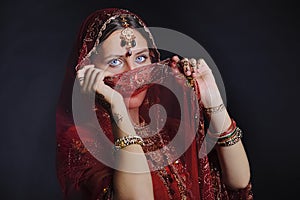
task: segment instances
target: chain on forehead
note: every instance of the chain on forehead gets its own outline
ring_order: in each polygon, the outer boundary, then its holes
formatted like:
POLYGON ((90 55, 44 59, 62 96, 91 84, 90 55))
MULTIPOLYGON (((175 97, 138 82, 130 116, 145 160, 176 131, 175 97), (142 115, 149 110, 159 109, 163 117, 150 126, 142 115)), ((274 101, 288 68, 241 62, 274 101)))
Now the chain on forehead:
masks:
MULTIPOLYGON (((97 53, 96 47, 99 45, 101 36, 102 36, 103 31, 104 31, 109 23, 111 23, 111 21, 121 16, 127 17, 129 16, 133 16, 130 14, 116 14, 118 15, 114 15, 105 21, 100 29, 96 39, 95 43, 93 47, 85 57, 86 58, 90 57, 92 54, 93 53, 97 53)), ((138 20, 138 22, 144 29, 149 35, 149 37, 151 41, 154 48, 157 48, 154 42, 153 36, 152 35, 150 31, 146 26, 142 20, 136 16, 133 15, 134 18, 138 20)))
MULTIPOLYGON (((119 14, 115 14, 109 18, 105 21, 100 29, 95 42, 92 49, 84 56, 83 56, 77 64, 75 68, 76 72, 85 62, 85 60, 89 60, 89 58, 93 53, 97 53, 97 49, 95 48, 99 45, 100 37, 101 37, 103 32, 106 28, 109 23, 114 19, 115 19, 120 16, 132 16, 136 19, 137 19, 139 24, 143 27, 145 32, 148 33, 148 36, 150 40, 152 43, 152 48, 156 50, 155 51, 158 57, 159 57, 160 53, 158 52, 157 47, 155 44, 153 37, 148 27, 146 27, 145 23, 137 16, 131 14, 121 13, 119 14)), ((84 43, 87 43, 89 41, 84 41, 84 43)), ((82 52, 82 49, 81 50, 82 52)))

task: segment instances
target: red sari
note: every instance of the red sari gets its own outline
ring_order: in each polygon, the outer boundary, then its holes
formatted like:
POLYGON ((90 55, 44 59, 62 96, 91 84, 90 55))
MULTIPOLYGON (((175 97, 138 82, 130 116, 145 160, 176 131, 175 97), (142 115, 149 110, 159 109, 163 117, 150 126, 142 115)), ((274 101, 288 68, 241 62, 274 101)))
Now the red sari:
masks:
MULTIPOLYGON (((138 89, 139 85, 145 85, 148 89, 146 97, 140 109, 140 114, 146 125, 136 128, 137 134, 143 137, 145 142, 143 149, 150 166, 155 199, 200 199, 204 200, 223 199, 253 199, 250 182, 246 188, 236 191, 231 190, 223 183, 217 155, 214 149, 200 152, 201 148, 207 149, 205 141, 205 118, 198 89, 194 90, 187 85, 184 75, 177 74, 169 67, 166 61, 121 74, 105 82, 114 88, 116 80, 122 86, 134 85, 138 89), (166 119, 157 109, 155 118, 154 127, 150 127, 150 118, 148 114, 150 107, 156 104, 160 104, 164 107, 167 114, 166 119), (182 94, 181 99, 173 100, 177 98, 172 91, 160 85, 164 81, 173 86, 182 94), (129 77, 135 76, 147 81, 152 84, 136 82, 128 84, 129 77), (178 141, 182 141, 181 145, 173 145, 174 137, 178 141), (157 70, 158 65, 163 70, 157 70), (173 109, 179 107, 183 109, 173 109)), ((83 24, 78 38, 78 42, 67 69, 60 99, 57 108, 56 116, 57 152, 57 175, 66 199, 113 199, 112 179, 114 170, 110 164, 114 162, 114 157, 108 153, 114 140, 112 130, 109 107, 101 102, 96 100, 95 109, 84 104, 79 105, 88 111, 95 113, 96 120, 84 115, 81 120, 75 122, 72 107, 72 92, 78 88, 78 84, 75 80, 76 69, 89 62, 89 54, 97 43, 98 35, 110 21, 112 17, 124 14, 135 16, 139 20, 141 25, 145 24, 135 15, 126 10, 114 9, 104 9, 91 14, 83 24), (99 139, 99 133, 103 134, 108 140, 99 139), (100 126, 95 125, 97 122, 100 126)), ((158 51, 152 51, 151 55, 154 62, 158 55, 158 51)), ((117 89, 121 91, 124 87, 117 89)))

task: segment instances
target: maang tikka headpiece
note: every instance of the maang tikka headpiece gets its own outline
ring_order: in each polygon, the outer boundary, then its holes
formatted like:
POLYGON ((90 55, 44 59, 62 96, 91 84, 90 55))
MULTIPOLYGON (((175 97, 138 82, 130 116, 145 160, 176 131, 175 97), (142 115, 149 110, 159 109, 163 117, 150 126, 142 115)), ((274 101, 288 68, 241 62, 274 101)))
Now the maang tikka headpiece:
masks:
POLYGON ((121 37, 120 35, 121 43, 121 47, 123 47, 125 46, 127 50, 126 56, 131 56, 132 54, 131 48, 136 46, 136 44, 134 32, 132 28, 130 28, 126 18, 124 17, 126 16, 120 16, 122 24, 122 25, 124 28, 121 32, 121 37))

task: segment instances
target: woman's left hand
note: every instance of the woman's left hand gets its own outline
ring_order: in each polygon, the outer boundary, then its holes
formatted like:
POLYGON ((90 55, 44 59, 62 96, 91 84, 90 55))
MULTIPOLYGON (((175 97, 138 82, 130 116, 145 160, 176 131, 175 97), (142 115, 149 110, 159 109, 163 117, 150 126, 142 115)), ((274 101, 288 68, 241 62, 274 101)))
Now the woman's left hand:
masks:
POLYGON ((181 60, 177 56, 173 56, 172 58, 171 67, 175 68, 179 66, 181 67, 183 72, 185 76, 193 79, 195 85, 196 83, 199 88, 200 92, 200 97, 203 104, 205 108, 218 106, 223 103, 223 101, 216 83, 215 79, 211 70, 204 60, 205 59, 199 59, 197 60, 193 58, 189 59, 185 58, 181 60))

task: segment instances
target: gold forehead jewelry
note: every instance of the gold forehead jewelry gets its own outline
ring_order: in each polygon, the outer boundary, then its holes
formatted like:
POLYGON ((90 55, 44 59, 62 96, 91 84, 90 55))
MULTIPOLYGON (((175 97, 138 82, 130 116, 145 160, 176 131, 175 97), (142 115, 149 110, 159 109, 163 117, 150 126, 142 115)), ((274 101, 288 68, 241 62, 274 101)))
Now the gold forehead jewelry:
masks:
POLYGON ((126 56, 131 56, 132 54, 131 48, 136 46, 136 44, 134 32, 132 28, 130 28, 126 18, 123 16, 119 17, 121 18, 122 25, 124 28, 121 32, 120 38, 121 40, 121 47, 125 47, 128 51, 126 54, 126 56))

